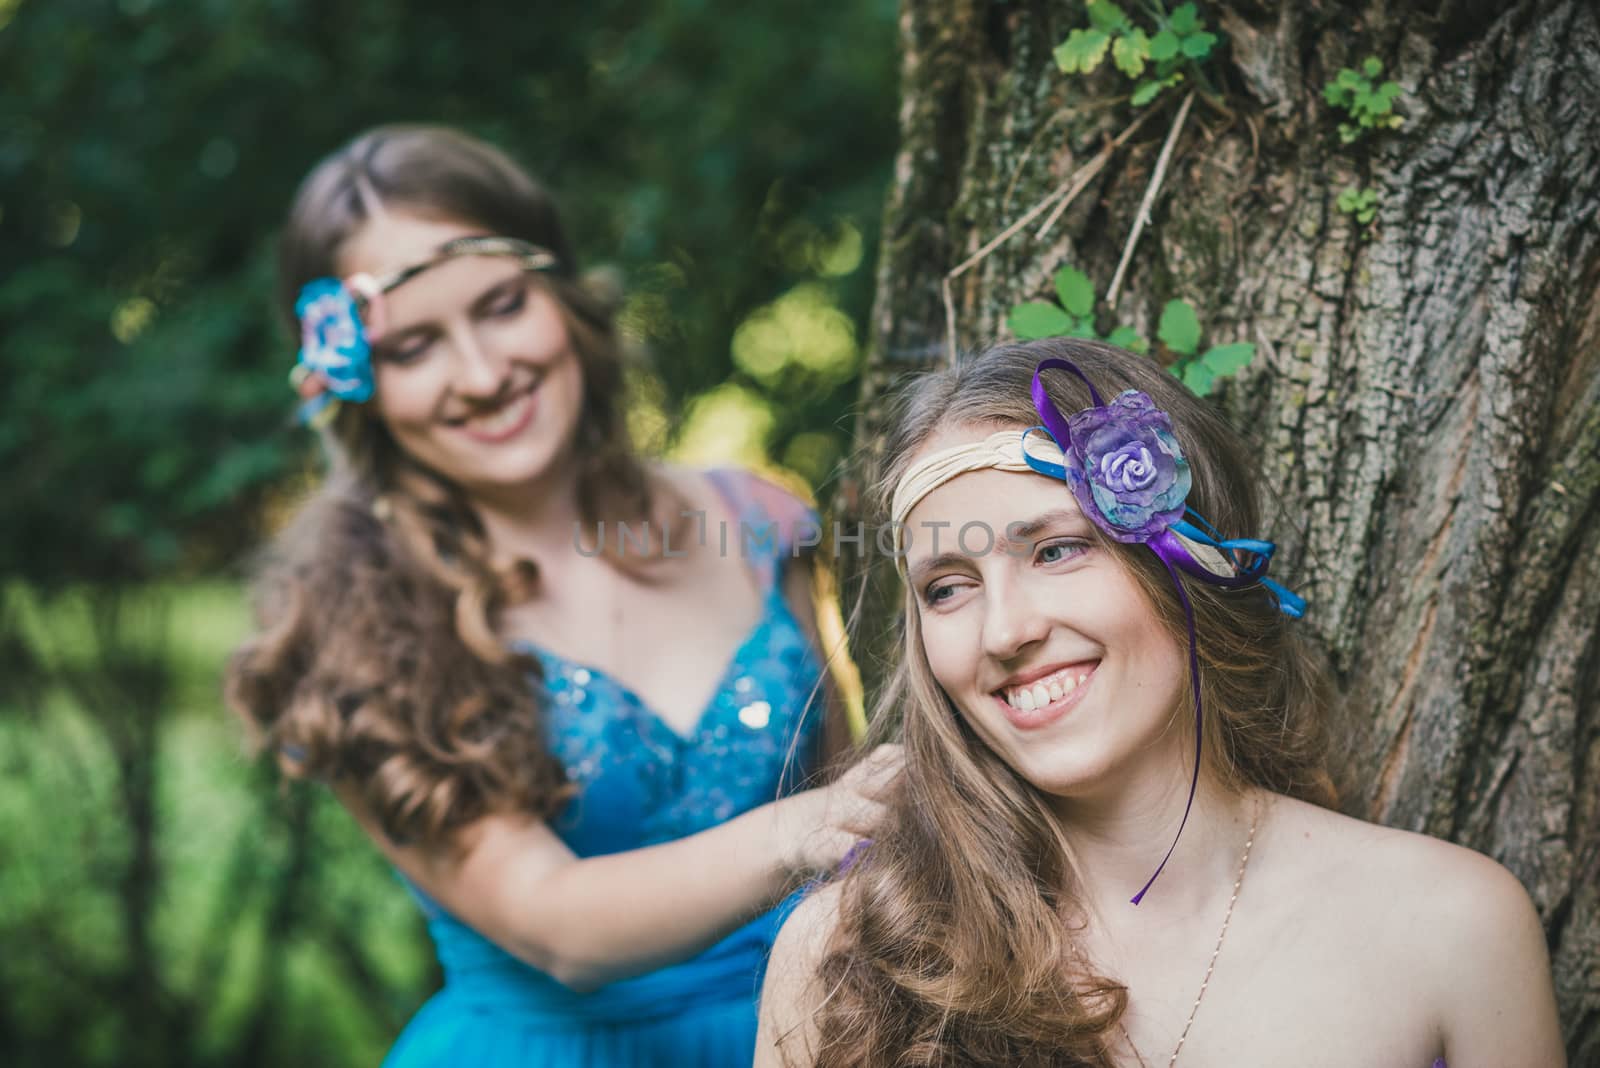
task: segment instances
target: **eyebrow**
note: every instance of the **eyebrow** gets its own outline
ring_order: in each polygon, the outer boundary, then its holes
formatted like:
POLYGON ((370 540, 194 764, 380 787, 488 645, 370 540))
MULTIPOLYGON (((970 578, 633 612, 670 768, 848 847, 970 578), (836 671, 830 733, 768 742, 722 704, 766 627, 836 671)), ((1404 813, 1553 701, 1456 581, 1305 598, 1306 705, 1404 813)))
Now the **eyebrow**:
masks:
POLYGON ((1039 532, 1049 527, 1063 523, 1083 521, 1082 513, 1077 509, 1057 509, 1042 514, 1026 522, 1008 524, 1004 534, 1009 537, 1013 534, 1017 540, 1031 542, 1039 532))
MULTIPOLYGON (((481 314, 487 306, 503 295, 507 286, 514 282, 525 279, 524 272, 519 272, 489 286, 473 299, 469 306, 473 314, 481 314)), ((400 329, 390 329, 374 345, 381 346, 416 335, 424 334, 430 330, 432 323, 426 320, 400 329)))
POLYGON ((473 300, 471 307, 474 313, 482 313, 487 307, 495 302, 508 291, 508 287, 514 284, 519 285, 526 284, 526 274, 520 271, 493 284, 483 291, 473 300))
MULTIPOLYGON (((1041 531, 1060 524, 1082 524, 1087 522, 1079 509, 1063 508, 1043 513, 1027 521, 1012 523, 995 535, 992 551, 1006 552, 1013 543, 1033 547, 1037 536, 1041 531)), ((907 572, 908 584, 919 587, 930 574, 948 567, 969 566, 974 554, 954 550, 937 554, 910 567, 907 572)))
POLYGON ((920 586, 930 573, 947 567, 970 565, 971 555, 955 551, 946 551, 920 562, 908 571, 908 583, 914 587, 920 586))

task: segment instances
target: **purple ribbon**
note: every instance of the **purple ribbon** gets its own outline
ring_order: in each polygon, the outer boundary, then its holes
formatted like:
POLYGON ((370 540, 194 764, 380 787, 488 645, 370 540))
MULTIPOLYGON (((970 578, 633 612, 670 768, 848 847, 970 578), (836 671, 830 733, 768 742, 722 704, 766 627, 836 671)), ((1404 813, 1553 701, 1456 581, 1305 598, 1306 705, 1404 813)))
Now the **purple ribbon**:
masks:
MULTIPOLYGON (((1195 715, 1195 762, 1183 816, 1172 843, 1154 873, 1130 900, 1137 906, 1164 869, 1178 842, 1191 812, 1197 790, 1203 740, 1203 717, 1196 633, 1192 606, 1178 572, 1182 570, 1208 577, 1208 581, 1220 578, 1203 567, 1169 529, 1164 529, 1143 541, 1163 563, 1171 578, 1184 610, 1188 642, 1189 663, 1195 715)), ((1088 387, 1093 408, 1105 407, 1103 401, 1093 384, 1076 365, 1064 359, 1048 358, 1038 364, 1031 385, 1032 399, 1045 428, 1052 435, 1066 459, 1071 459, 1072 439, 1068 424, 1044 388, 1041 373, 1052 368, 1063 369, 1077 376, 1088 387)), ((1103 528, 1109 528, 1108 519, 1086 508, 1089 519, 1103 528)))
POLYGON ((841 877, 850 871, 865 854, 873 842, 873 838, 861 838, 856 841, 845 854, 837 866, 835 877, 841 877))
POLYGON ((1167 530, 1147 544, 1164 564, 1178 593, 1184 611, 1188 643, 1188 654, 1194 707, 1195 759, 1185 810, 1175 837, 1157 868, 1141 889, 1131 899, 1131 903, 1137 906, 1161 873, 1175 848, 1189 817, 1197 790, 1203 739, 1202 729, 1203 719, 1196 632, 1192 605, 1176 568, 1178 559, 1192 559, 1186 548, 1167 530))

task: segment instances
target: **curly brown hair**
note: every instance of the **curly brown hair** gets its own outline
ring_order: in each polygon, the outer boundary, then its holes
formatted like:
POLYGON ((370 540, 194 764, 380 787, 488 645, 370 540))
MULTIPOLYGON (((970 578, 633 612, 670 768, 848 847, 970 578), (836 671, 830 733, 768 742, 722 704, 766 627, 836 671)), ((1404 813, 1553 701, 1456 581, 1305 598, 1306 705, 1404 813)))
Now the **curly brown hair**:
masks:
MULTIPOLYGON (((531 562, 494 560, 482 524, 463 490, 400 449, 368 406, 344 405, 321 436, 331 473, 269 550, 256 582, 258 632, 235 653, 227 670, 226 695, 259 744, 275 754, 286 774, 357 782, 362 800, 391 839, 432 845, 490 811, 553 815, 569 792, 561 768, 545 749, 541 710, 527 678, 537 664, 508 650, 494 626, 500 608, 537 592, 538 574, 531 562)), ((503 152, 453 129, 424 126, 383 126, 362 134, 314 167, 297 192, 281 241, 279 302, 295 335, 294 299, 307 280, 335 274, 338 252, 378 208, 467 223, 541 246, 554 254, 559 265, 529 278, 555 297, 582 369, 584 388, 576 442, 578 503, 583 522, 647 520, 677 527, 682 501, 650 474, 631 446, 617 398, 622 395, 623 362, 613 327, 614 302, 581 276, 550 195, 503 152)), ((612 561, 618 567, 648 568, 651 561, 636 553, 612 561)))
MULTIPOLYGON (((906 590, 901 656, 878 704, 873 730, 883 739, 898 733, 906 752, 906 770, 868 855, 842 882, 838 924, 820 964, 820 987, 828 993, 818 1018, 817 1066, 1110 1066, 1111 1034, 1126 1006, 1126 989, 1096 968, 1071 934, 1084 915, 1075 897, 1071 850, 1046 799, 979 739, 934 679, 921 641, 917 606, 906 590)), ((1054 339, 996 347, 953 370, 921 376, 902 396, 877 483, 878 512, 885 515, 892 488, 932 434, 952 421, 975 426, 1031 426, 1037 422, 1028 391, 1037 362, 1052 356, 1076 363, 1107 397, 1126 388, 1143 390, 1170 414, 1194 474, 1190 503, 1225 533, 1255 535, 1260 513, 1243 444, 1227 423, 1152 361, 1096 342, 1054 339)), ((1226 789, 1259 787, 1329 806, 1335 802, 1319 719, 1327 688, 1323 669, 1263 588, 1229 591, 1199 583, 1185 583, 1194 606, 1206 717, 1206 758, 1226 789)), ((1182 610, 1166 571, 1151 551, 1101 537, 1100 544, 1124 564, 1176 642, 1187 642, 1182 610)), ((1062 411, 1088 407, 1088 391, 1074 378, 1059 374, 1047 386, 1062 411)))

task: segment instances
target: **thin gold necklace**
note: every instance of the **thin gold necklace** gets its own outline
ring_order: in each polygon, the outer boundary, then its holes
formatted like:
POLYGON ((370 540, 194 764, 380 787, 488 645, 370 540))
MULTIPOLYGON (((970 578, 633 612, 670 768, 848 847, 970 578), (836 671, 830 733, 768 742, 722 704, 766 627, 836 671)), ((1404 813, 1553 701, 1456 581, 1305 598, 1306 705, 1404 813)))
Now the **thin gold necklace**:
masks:
MULTIPOLYGON (((1215 947, 1187 1020, 1168 1062, 1167 1068, 1174 1068, 1206 992, 1227 933, 1249 861, 1263 803, 1258 800, 1254 806, 1249 834, 1240 862, 1236 878, 1215 947)), ((1135 1054, 1141 1068, 1147 1068, 1146 1064, 1123 1024, 1118 1020, 1118 1027, 1129 1047, 1135 1054)))

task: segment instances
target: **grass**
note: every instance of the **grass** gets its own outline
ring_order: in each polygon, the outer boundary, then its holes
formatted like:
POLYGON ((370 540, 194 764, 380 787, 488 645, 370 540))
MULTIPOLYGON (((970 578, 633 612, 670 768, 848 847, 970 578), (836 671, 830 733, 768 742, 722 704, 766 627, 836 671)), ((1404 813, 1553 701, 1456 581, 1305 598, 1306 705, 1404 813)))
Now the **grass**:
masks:
POLYGON ((270 1036, 273 1062, 374 1065, 431 982, 431 956, 416 910, 378 852, 324 790, 309 787, 311 860, 286 924, 269 930, 269 901, 289 860, 288 798, 244 749, 241 729, 221 704, 220 678, 227 655, 248 630, 248 614, 240 589, 223 583, 142 589, 118 599, 114 613, 96 591, 72 591, 46 600, 20 586, 0 591, 0 606, 46 674, 36 688, 9 679, 0 696, 0 934, 0 1064, 28 1063, 28 1048, 74 1053, 83 1064, 223 1063, 232 1053, 248 1020, 268 1005, 283 1017, 270 1036), (149 661, 164 697, 155 719, 153 785, 157 879, 149 922, 158 983, 169 1002, 188 1014, 180 1049, 139 1049, 129 1037, 143 1033, 129 1006, 96 1003, 107 978, 125 974, 128 953, 122 884, 133 840, 126 797, 128 738, 149 711, 102 697, 92 709, 60 683, 60 672, 93 673, 116 658, 149 661), (328 943, 328 932, 340 932, 358 946, 381 991, 358 990, 328 943), (21 1034, 22 1049, 4 1049, 7 1022, 21 1034))

